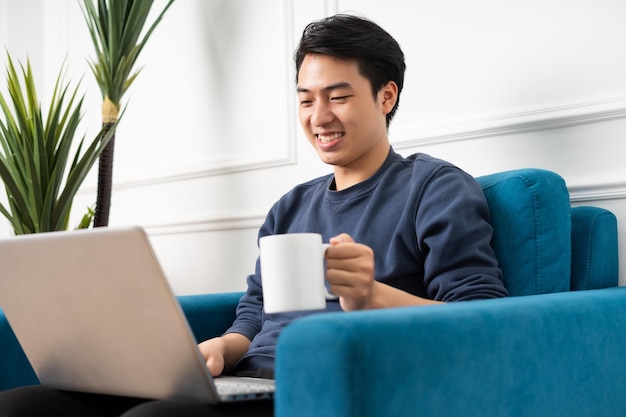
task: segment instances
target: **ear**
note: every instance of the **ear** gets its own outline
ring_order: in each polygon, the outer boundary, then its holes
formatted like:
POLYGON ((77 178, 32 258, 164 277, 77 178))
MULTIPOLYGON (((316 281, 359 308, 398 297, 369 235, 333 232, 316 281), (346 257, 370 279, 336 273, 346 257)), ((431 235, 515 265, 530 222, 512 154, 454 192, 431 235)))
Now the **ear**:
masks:
POLYGON ((382 101, 382 109, 385 115, 391 112, 397 101, 398 95, 398 89, 397 85, 394 81, 390 81, 384 86, 383 86, 379 92, 379 96, 382 101))

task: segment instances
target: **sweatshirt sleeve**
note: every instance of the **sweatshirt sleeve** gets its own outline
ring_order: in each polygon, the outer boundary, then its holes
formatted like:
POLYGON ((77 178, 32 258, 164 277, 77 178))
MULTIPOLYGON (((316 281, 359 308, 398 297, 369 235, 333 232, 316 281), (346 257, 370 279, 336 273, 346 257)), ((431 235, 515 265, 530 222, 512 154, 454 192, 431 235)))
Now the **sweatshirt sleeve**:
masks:
MULTIPOLYGON (((225 333, 239 333, 251 340, 260 332, 262 325, 262 312, 263 306, 262 289, 259 280, 259 274, 254 274, 247 277, 247 290, 240 300, 237 307, 236 314, 236 318, 232 325, 225 333)), ((257 259, 257 269, 259 261, 257 259)))
MULTIPOLYGON (((239 333, 251 340, 260 332, 263 324, 263 299, 260 268, 260 258, 256 257, 255 272, 247 277, 247 290, 240 300, 236 312, 236 318, 231 327, 224 333, 239 333)), ((278 204, 277 202, 270 210, 263 224, 259 230, 257 242, 261 237, 272 233, 274 228, 275 221, 274 220, 278 204)))
POLYGON ((433 174, 424 186, 416 220, 416 228, 418 248, 424 256, 424 281, 426 292, 430 298, 442 301, 458 301, 502 297, 509 295, 502 282, 502 274, 491 245, 492 231, 488 206, 480 185, 469 175, 455 167, 445 166, 433 174))

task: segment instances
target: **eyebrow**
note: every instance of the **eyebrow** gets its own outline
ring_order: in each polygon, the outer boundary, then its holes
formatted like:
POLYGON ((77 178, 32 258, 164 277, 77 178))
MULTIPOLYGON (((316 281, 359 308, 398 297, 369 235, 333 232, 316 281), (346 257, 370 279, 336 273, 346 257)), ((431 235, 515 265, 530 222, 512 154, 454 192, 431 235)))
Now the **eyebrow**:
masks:
MULTIPOLYGON (((337 82, 339 83, 332 84, 323 88, 322 87, 322 91, 326 92, 338 89, 347 89, 352 88, 351 84, 347 82, 337 82)), ((310 90, 309 89, 298 86, 297 88, 297 92, 299 93, 303 92, 304 93, 310 92, 310 90)))

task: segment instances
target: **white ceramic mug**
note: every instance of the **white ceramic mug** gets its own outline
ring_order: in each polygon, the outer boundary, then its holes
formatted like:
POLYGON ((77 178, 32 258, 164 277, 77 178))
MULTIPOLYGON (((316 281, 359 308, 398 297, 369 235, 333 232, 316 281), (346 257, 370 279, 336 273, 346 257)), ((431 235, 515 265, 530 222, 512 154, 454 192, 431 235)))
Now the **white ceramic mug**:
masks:
POLYGON ((264 306, 264 311, 269 314, 281 312, 324 309, 327 299, 336 299, 337 297, 329 294, 325 286, 324 254, 330 244, 323 244, 321 235, 314 233, 291 233, 287 234, 269 235, 261 238, 259 243, 264 306))

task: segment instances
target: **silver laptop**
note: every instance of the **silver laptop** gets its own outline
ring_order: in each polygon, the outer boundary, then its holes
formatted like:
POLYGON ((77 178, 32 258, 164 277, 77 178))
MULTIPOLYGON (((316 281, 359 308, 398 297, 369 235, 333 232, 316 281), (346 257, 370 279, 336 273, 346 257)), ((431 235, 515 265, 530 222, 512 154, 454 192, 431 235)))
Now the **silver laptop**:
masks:
POLYGON ((164 275, 145 233, 140 227, 127 228, 99 228, 82 231, 44 233, 0 239, 0 305, 42 384, 59 389, 155 399, 188 399, 214 403, 219 402, 271 398, 275 381, 257 378, 229 377, 212 378, 205 365, 185 316, 164 275))

